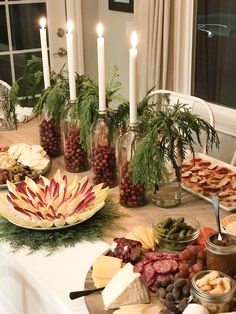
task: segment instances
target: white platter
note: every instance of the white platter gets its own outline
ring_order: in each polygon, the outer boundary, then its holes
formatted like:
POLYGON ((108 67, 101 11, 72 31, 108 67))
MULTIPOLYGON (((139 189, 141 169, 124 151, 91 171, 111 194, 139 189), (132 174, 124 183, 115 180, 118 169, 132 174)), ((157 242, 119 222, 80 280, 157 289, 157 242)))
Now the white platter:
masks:
MULTIPOLYGON (((46 155, 46 157, 47 157, 49 161, 47 167, 41 170, 36 177, 32 178, 34 180, 38 179, 40 175, 43 175, 50 169, 52 161, 51 161, 50 157, 46 155)), ((7 189, 7 185, 6 183, 4 184, 0 184, 0 190, 3 189, 7 189)), ((16 185, 23 181, 23 180, 18 182, 14 182, 15 185, 16 183, 16 185)))
MULTIPOLYGON (((212 157, 200 153, 196 153, 194 157, 197 158, 201 158, 205 161, 208 161, 218 166, 227 168, 231 170, 236 173, 236 167, 233 166, 222 161, 216 159, 212 157)), ((181 185, 183 189, 193 194, 198 196, 203 199, 211 203, 213 203, 212 202, 211 198, 206 196, 199 192, 194 191, 192 188, 186 186, 182 183, 181 185)), ((236 210, 236 205, 232 206, 226 206, 222 204, 220 204, 220 208, 221 208, 227 211, 232 211, 236 210)), ((192 159, 193 157, 192 155, 186 158, 186 160, 192 159)))

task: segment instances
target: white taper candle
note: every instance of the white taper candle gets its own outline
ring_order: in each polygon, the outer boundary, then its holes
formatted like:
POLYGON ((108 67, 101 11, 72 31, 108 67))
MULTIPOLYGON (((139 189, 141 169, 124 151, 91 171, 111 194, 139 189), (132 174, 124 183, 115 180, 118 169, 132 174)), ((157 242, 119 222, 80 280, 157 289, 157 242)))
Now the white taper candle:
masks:
POLYGON ((106 103, 105 84, 105 58, 104 45, 103 30, 103 26, 100 22, 97 26, 97 31, 98 35, 97 42, 98 65, 98 76, 99 96, 99 111, 105 111, 106 109, 106 103))
POLYGON ((137 55, 137 51, 136 47, 137 43, 137 33, 133 32, 131 36, 131 47, 129 51, 129 83, 130 113, 130 124, 136 124, 137 122, 137 117, 136 88, 136 73, 137 55))
POLYGON ((69 85, 70 99, 71 101, 75 101, 76 99, 76 87, 75 76, 74 57, 74 53, 73 36, 72 32, 73 28, 73 23, 70 21, 68 21, 67 24, 67 32, 66 36, 67 46, 67 53, 68 69, 69 85))
POLYGON ((50 86, 50 77, 49 66, 48 57, 47 42, 46 25, 46 18, 44 17, 42 17, 39 22, 40 26, 41 26, 40 31, 40 36, 42 55, 43 69, 44 83, 45 89, 50 86))

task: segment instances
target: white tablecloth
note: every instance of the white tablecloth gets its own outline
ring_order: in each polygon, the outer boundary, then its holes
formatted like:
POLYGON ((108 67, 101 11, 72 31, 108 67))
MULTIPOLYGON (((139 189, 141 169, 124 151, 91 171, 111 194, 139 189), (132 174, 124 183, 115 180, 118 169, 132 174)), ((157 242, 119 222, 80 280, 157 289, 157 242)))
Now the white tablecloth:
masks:
POLYGON ((27 249, 13 253, 7 244, 0 244, 0 314, 72 314, 89 314, 83 298, 71 301, 69 297, 69 292, 84 289, 84 282, 87 273, 94 260, 108 248, 108 244, 104 242, 97 242, 93 244, 88 242, 84 242, 72 248, 61 249, 51 256, 46 256, 46 252, 37 252, 30 255, 27 249))

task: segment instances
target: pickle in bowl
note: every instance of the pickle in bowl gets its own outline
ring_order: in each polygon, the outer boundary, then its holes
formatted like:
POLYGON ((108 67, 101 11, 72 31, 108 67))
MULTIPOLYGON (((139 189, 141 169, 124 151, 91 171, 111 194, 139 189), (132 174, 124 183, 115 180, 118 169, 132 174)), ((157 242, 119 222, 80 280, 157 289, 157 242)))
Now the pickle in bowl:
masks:
POLYGON ((171 215, 166 215, 160 216, 157 220, 153 222, 153 232, 156 244, 160 249, 164 249, 174 251, 180 251, 185 249, 189 245, 195 242, 199 236, 200 230, 200 225, 196 220, 189 216, 184 216, 180 214, 173 214, 171 215))

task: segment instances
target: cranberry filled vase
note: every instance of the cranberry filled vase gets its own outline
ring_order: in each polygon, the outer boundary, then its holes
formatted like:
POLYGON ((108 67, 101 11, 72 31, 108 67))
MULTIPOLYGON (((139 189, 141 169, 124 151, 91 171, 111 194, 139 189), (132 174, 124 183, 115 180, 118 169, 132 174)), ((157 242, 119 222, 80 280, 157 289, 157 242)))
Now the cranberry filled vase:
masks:
POLYGON ((113 187, 117 185, 117 175, 116 156, 116 152, 114 140, 112 133, 109 127, 109 119, 106 111, 102 112, 99 112, 99 116, 98 119, 92 128, 91 137, 91 158, 92 174, 93 183, 96 184, 103 183, 104 188, 105 186, 113 187))
POLYGON ((49 114, 43 112, 39 118, 39 123, 40 143, 41 145, 50 157, 56 157, 62 155, 62 138, 61 131, 60 120, 56 119, 53 115, 47 115, 49 114))
POLYGON ((63 120, 63 131, 64 149, 64 153, 65 167, 67 171, 75 173, 83 172, 89 170, 88 156, 87 152, 82 146, 80 140, 80 125, 79 121, 72 117, 71 112, 68 110, 63 120))
POLYGON ((119 152, 119 189, 120 197, 119 195, 120 204, 126 207, 139 207, 143 206, 147 203, 145 189, 144 185, 140 183, 136 184, 132 184, 132 173, 129 169, 129 164, 135 150, 138 142, 141 138, 136 125, 130 125, 128 130, 119 140, 118 148, 119 152))

